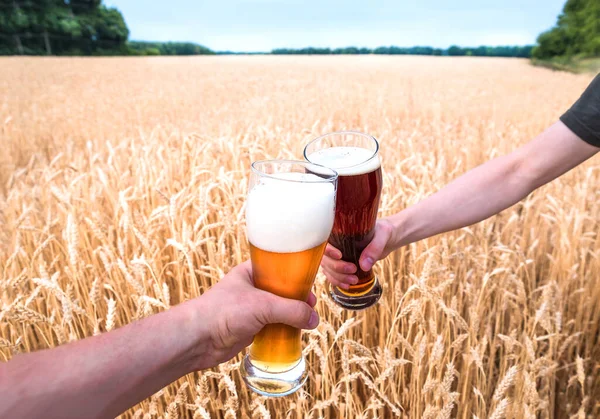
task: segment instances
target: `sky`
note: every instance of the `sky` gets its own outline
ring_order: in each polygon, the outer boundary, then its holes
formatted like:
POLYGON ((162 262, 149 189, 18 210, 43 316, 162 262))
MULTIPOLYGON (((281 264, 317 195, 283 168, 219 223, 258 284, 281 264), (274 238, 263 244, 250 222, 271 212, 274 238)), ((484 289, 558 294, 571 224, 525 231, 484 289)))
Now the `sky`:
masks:
POLYGON ((122 12, 129 28, 131 40, 164 41, 192 41, 206 46, 216 51, 265 52, 275 48, 332 47, 356 46, 373 48, 379 46, 427 46, 446 48, 451 45, 469 46, 488 45, 517 45, 534 44, 538 34, 554 25, 566 0, 321 0, 169 0, 104 0, 105 5, 116 7, 122 12))

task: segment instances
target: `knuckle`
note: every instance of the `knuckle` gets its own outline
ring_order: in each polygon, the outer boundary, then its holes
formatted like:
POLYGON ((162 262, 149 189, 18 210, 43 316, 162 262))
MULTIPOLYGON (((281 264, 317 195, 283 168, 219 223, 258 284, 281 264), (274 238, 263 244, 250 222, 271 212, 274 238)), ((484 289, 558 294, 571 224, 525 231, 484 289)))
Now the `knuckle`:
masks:
POLYGON ((288 319, 293 321, 294 323, 298 322, 302 322, 303 318, 304 318, 303 303, 299 301, 294 300, 290 300, 286 306, 286 310, 288 315, 288 319))
POLYGON ((329 244, 328 244, 326 248, 325 255, 333 259, 340 259, 340 255, 338 250, 334 247, 329 244))
POLYGON ((331 284, 336 285, 337 285, 339 281, 337 280, 335 276, 331 275, 326 275, 326 278, 331 284))
POLYGON ((390 221, 386 220, 380 220, 380 224, 379 226, 382 231, 388 235, 389 235, 392 233, 393 229, 393 227, 390 221))
POLYGON ((298 301, 296 304, 296 309, 297 317, 301 322, 303 324, 307 324, 309 321, 311 313, 311 309, 309 309, 309 307, 307 303, 298 301))
POLYGON ((347 275, 342 272, 336 272, 332 273, 332 275, 336 280, 340 281, 347 275))
POLYGON ((322 259, 321 262, 321 266, 324 268, 326 268, 330 266, 333 262, 331 258, 325 255, 322 259))
POLYGON ((336 262, 334 266, 336 272, 342 273, 346 271, 345 270, 347 264, 345 262, 339 261, 341 262, 336 262))
POLYGON ((263 320, 266 322, 270 321, 273 318, 275 300, 274 299, 275 296, 267 292, 262 292, 258 293, 257 300, 257 304, 260 308, 260 312, 262 313, 263 320))
POLYGON ((343 277, 343 274, 339 274, 341 273, 335 271, 331 271, 325 276, 329 279, 335 280, 338 281, 343 277))

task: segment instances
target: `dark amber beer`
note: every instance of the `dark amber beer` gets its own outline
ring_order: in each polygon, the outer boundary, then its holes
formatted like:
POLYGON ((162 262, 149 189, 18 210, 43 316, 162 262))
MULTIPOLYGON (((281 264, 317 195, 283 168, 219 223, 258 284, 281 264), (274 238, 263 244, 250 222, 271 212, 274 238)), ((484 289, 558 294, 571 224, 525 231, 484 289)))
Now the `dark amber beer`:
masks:
POLYGON ((308 161, 334 169, 339 173, 334 226, 328 242, 341 251, 343 260, 355 264, 357 269, 358 284, 351 285, 349 291, 335 287, 332 291, 332 297, 340 305, 349 309, 364 309, 376 303, 381 296, 381 287, 372 269, 364 272, 360 267, 359 260, 362 252, 373 238, 382 188, 382 177, 380 161, 378 155, 378 142, 372 137, 361 133, 345 132, 329 134, 311 142, 305 150, 305 156, 308 161))
MULTIPOLYGON (((255 287, 282 297, 306 301, 314 281, 333 225, 337 179, 335 171, 305 162, 281 161, 254 162, 246 206, 246 222, 255 287), (319 172, 317 176, 309 172, 319 172)), ((259 394, 270 396, 281 396, 289 394, 301 387, 307 377, 304 360, 302 356, 301 330, 282 324, 269 324, 255 336, 248 355, 242 363, 242 375, 247 385, 259 394)))

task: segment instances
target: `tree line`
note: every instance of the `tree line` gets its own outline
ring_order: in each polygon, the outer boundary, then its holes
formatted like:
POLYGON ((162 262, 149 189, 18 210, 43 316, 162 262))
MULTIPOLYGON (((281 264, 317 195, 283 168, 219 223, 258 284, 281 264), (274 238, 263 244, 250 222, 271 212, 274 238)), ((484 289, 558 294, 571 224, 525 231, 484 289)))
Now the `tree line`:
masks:
POLYGON ((64 55, 118 54, 127 52, 125 47, 129 32, 122 15, 118 10, 105 7, 100 0, 0 0, 0 54, 5 55, 19 54, 36 55, 64 55))
POLYGON ((538 45, 532 51, 533 58, 542 59, 548 59, 558 57, 572 57, 576 56, 589 57, 600 57, 600 0, 567 0, 564 6, 562 14, 559 15, 555 26, 549 30, 540 34, 537 40, 538 45))
POLYGON ((109 8, 102 4, 102 0, 0 0, 0 55, 179 55, 212 54, 211 50, 198 44, 187 42, 128 42, 129 30, 120 11, 114 8, 109 8))
POLYGON ((201 45, 189 42, 158 42, 136 41, 127 42, 127 45, 132 55, 211 55, 215 54, 213 51, 201 45))
POLYGON ((284 48, 271 50, 271 53, 277 55, 328 55, 351 54, 371 54, 394 55, 422 55, 445 56, 478 56, 501 57, 521 57, 525 58, 530 57, 533 45, 525 46, 492 46, 464 47, 454 46, 444 49, 423 46, 409 47, 402 47, 390 46, 374 48, 375 49, 365 48, 351 47, 331 49, 332 48, 318 48, 310 47, 298 49, 292 49, 284 48))
MULTIPOLYGON (((129 31, 121 12, 114 8, 109 8, 102 4, 102 0, 0 0, 0 55, 184 55, 215 54, 209 48, 190 42, 160 42, 128 41, 129 31)), ((371 49, 351 46, 343 48, 320 48, 310 47, 298 49, 282 48, 273 50, 265 54, 304 54, 317 55, 360 54, 455 56, 531 57, 542 60, 558 57, 600 57, 600 0, 567 0, 555 26, 538 37, 536 46, 488 46, 468 47, 452 46, 446 49, 423 46, 406 47, 386 46, 371 49)), ((233 52, 216 52, 220 54, 236 54, 233 52)))

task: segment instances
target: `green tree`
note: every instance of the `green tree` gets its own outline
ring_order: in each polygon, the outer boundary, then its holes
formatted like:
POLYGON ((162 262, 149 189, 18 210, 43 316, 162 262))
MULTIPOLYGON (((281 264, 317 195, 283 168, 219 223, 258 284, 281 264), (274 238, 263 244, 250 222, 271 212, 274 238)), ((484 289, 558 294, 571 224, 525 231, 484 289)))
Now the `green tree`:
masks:
POLYGON ((207 55, 214 54, 214 52, 203 46, 198 44, 187 42, 156 42, 132 41, 127 44, 129 49, 135 54, 144 55, 207 55))
POLYGON ((0 54, 83 54, 116 53, 123 51, 129 34, 124 18, 118 10, 103 6, 99 0, 0 0, 0 54))
POLYGON ((494 47, 482 46, 475 48, 465 48, 457 46, 452 46, 446 50, 442 49, 423 46, 408 47, 386 46, 378 47, 374 49, 350 47, 342 48, 333 49, 335 50, 314 48, 292 49, 284 48, 271 50, 271 54, 368 54, 393 55, 431 55, 440 56, 444 55, 457 56, 471 55, 476 56, 493 56, 516 57, 530 57, 533 46, 502 46, 494 47))
POLYGON ((449 47, 447 51, 448 55, 453 56, 464 56, 466 53, 464 49, 454 45, 450 47, 449 47))
POLYGON ((540 34, 537 40, 538 45, 533 49, 532 54, 533 58, 546 59, 559 56, 569 57, 575 55, 600 56, 600 0, 568 0, 565 4, 562 14, 558 16, 556 25, 551 29, 540 34))

